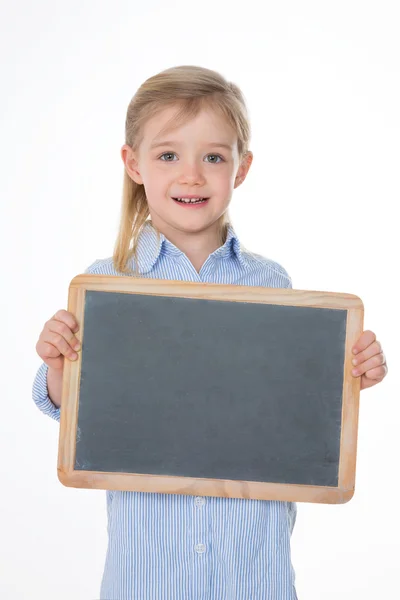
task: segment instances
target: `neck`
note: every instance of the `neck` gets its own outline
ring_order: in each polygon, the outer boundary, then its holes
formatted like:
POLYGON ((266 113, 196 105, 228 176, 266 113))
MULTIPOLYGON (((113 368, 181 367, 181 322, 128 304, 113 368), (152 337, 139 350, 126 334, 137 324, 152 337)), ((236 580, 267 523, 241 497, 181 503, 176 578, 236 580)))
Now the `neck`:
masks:
POLYGON ((221 227, 218 221, 214 226, 204 231, 194 232, 185 232, 165 225, 159 226, 153 222, 154 226, 173 244, 186 255, 198 273, 209 255, 223 245, 223 241, 221 238, 221 227))

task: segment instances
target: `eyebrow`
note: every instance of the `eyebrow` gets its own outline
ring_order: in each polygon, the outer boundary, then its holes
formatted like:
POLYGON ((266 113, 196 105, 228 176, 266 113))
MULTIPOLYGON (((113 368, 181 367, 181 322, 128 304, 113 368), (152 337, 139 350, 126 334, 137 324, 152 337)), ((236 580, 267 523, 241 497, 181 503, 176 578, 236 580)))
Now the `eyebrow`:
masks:
MULTIPOLYGON (((180 146, 179 142, 175 141, 167 140, 168 141, 153 142, 153 143, 150 147, 150 149, 152 149, 163 146, 173 146, 171 145, 180 146)), ((212 142, 210 143, 204 144, 210 147, 215 147, 227 149, 228 151, 232 151, 232 146, 228 144, 217 142, 212 142)))

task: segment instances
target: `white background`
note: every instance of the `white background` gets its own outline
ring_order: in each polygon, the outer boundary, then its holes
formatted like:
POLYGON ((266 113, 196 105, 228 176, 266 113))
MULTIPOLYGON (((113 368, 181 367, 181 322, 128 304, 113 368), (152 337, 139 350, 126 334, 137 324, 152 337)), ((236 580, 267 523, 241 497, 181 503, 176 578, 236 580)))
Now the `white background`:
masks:
POLYGON ((399 524, 399 402, 397 384, 399 358, 398 291, 400 155, 400 23, 398 1, 235 1, 203 2, 173 1, 2 1, 0 14, 1 84, 1 198, 2 313, 0 456, 0 597, 9 600, 97 600, 106 547, 105 492, 64 488, 56 475, 58 424, 40 413, 31 399, 32 382, 40 362, 34 347, 45 321, 59 308, 66 308, 69 281, 97 258, 111 257, 119 216, 123 169, 119 152, 124 140, 124 120, 129 101, 144 80, 163 69, 181 64, 195 64, 215 69, 241 86, 247 100, 252 124, 254 161, 246 181, 234 194, 230 212, 236 230, 247 248, 280 262, 291 274, 294 288, 356 293, 365 304, 365 328, 374 330, 384 347, 390 370, 385 382, 361 393, 356 493, 349 504, 333 506, 299 504, 292 548, 299 600, 398 598, 399 524))

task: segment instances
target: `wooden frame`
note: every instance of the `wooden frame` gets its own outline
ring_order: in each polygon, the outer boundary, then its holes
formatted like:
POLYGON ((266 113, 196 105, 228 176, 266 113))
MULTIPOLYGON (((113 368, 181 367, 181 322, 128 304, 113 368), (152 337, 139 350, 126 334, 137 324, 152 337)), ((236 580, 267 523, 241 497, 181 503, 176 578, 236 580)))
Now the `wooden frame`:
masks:
POLYGON ((275 304, 290 306, 315 307, 347 310, 347 317, 342 404, 342 420, 338 487, 325 487, 302 485, 207 479, 123 473, 111 473, 74 470, 76 434, 79 400, 79 389, 82 353, 76 361, 65 360, 63 380, 58 459, 58 475, 60 482, 69 487, 152 492, 272 500, 324 503, 345 503, 354 495, 359 405, 360 379, 352 376, 352 348, 362 332, 364 311, 362 301, 356 296, 348 294, 229 285, 144 279, 120 276, 80 275, 71 280, 69 291, 68 310, 76 316, 80 325, 77 337, 82 342, 84 334, 84 317, 85 295, 87 290, 217 300, 224 301, 275 304))

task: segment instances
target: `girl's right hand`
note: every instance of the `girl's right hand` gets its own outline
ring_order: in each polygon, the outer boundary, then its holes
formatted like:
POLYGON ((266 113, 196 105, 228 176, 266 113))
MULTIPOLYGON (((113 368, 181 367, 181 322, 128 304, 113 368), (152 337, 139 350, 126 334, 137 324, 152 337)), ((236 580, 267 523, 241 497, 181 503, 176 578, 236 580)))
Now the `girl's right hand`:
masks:
POLYGON ((76 352, 80 350, 80 343, 75 335, 79 329, 77 321, 73 314, 64 310, 59 310, 50 320, 46 322, 36 345, 36 351, 43 361, 47 364, 50 369, 63 371, 64 357, 66 357, 70 360, 75 360, 79 357, 76 352))

